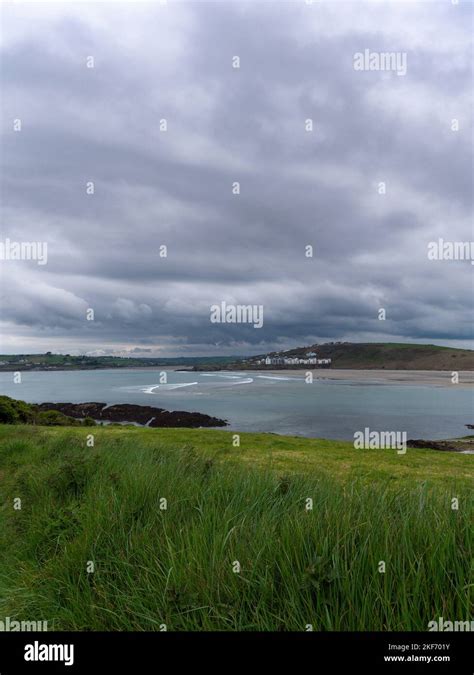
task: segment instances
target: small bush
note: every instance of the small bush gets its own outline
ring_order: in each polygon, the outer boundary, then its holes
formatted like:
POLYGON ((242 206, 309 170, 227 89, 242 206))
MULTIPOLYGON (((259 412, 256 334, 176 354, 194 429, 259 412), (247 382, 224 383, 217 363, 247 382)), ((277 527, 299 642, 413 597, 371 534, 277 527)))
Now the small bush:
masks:
POLYGON ((79 421, 65 415, 58 411, 52 410, 50 411, 44 411, 37 414, 36 419, 36 424, 46 426, 77 426, 81 423, 79 421))
POLYGON ((31 407, 27 404, 25 402, 13 399, 7 396, 0 396, 0 423, 7 424, 15 424, 32 422, 34 418, 34 414, 31 407))
MULTIPOLYGON (((4 400, 0 400, 0 422, 6 424, 16 424, 19 420, 17 412, 11 402, 4 400)), ((5 396, 1 398, 6 398, 5 396)))

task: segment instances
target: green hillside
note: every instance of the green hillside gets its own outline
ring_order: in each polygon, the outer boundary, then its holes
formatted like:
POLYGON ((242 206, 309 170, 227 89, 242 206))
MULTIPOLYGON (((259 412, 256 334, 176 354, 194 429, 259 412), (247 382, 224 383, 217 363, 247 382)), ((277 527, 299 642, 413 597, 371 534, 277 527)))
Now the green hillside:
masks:
MULTIPOLYGON (((446 370, 450 371, 465 370, 474 370, 474 350, 458 349, 433 345, 406 344, 400 343, 327 343, 313 345, 301 348, 278 352, 279 356, 295 356, 302 357, 308 352, 316 352, 319 358, 332 358, 331 368, 357 369, 367 369, 446 370)), ((277 355, 273 352, 269 355, 277 355)))
POLYGON ((42 354, 32 354, 0 355, 0 371, 51 370, 76 370, 118 368, 132 368, 188 366, 198 364, 204 365, 208 364, 224 366, 230 362, 235 361, 235 357, 191 357, 169 358, 135 357, 101 356, 77 356, 48 353, 42 354))
POLYGON ((427 630, 428 622, 439 616, 468 619, 470 613, 472 530, 472 458, 467 455, 408 449, 406 456, 387 450, 356 450, 348 443, 275 436, 268 434, 241 434, 241 447, 234 447, 231 431, 118 428, 56 428, 0 425, 0 615, 22 620, 37 616, 49 620, 48 629, 69 630, 256 630, 327 630, 427 630), (94 447, 86 445, 89 434, 94 433, 94 447), (451 508, 455 496, 460 508, 451 508))

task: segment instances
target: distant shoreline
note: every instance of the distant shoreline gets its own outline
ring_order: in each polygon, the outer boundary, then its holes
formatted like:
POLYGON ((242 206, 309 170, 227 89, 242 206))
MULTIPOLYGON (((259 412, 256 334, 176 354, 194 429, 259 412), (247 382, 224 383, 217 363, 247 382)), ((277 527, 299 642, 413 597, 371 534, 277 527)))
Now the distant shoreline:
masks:
POLYGON ((431 379, 435 384, 455 386, 451 383, 452 372, 459 372, 459 383, 474 385, 474 370, 420 370, 400 368, 394 369, 361 368, 319 367, 302 366, 298 368, 290 367, 271 368, 242 366, 238 367, 207 368, 203 366, 195 367, 184 365, 117 366, 105 365, 92 367, 36 367, 32 368, 10 367, 0 367, 0 372, 76 372, 112 370, 117 371, 173 371, 187 373, 229 372, 268 373, 273 375, 284 374, 298 375, 304 377, 307 372, 312 372, 315 379, 328 379, 336 380, 347 379, 364 381, 369 379, 405 383, 411 383, 418 378, 419 381, 427 382, 431 379))
POLYGON ((131 368, 187 370, 197 372, 237 371, 244 370, 266 370, 265 361, 269 360, 268 370, 312 370, 317 366, 316 370, 405 371, 470 371, 474 372, 474 350, 454 348, 430 344, 329 342, 253 356, 208 356, 148 357, 94 356, 46 353, 32 354, 0 355, 0 372, 23 371, 55 371, 121 369, 131 368), (317 358, 318 363, 309 363, 317 358))
MULTIPOLYGON (((240 372, 255 375, 269 374, 274 376, 283 375, 299 378, 305 378, 307 372, 311 372, 314 380, 321 380, 339 382, 347 381, 356 384, 402 385, 474 388, 474 371, 468 370, 458 370, 459 383, 455 384, 451 381, 453 371, 449 370, 365 369, 319 368, 304 367, 300 368, 241 368, 201 369, 197 370, 176 365, 169 366, 143 366, 80 368, 35 368, 22 372, 49 372, 96 371, 100 370, 153 372, 172 371, 192 374, 213 372, 217 373, 240 372)), ((11 372, 18 369, 4 370, 2 372, 11 372)))

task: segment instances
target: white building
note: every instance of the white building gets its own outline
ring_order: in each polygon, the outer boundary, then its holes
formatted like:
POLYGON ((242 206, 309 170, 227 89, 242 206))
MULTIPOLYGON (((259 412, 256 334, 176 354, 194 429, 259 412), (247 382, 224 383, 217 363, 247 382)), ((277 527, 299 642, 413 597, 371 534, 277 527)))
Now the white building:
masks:
POLYGON ((316 355, 304 358, 294 356, 294 357, 267 356, 263 359, 261 359, 257 362, 268 366, 275 365, 286 365, 290 366, 299 365, 331 365, 331 359, 318 359, 316 355))

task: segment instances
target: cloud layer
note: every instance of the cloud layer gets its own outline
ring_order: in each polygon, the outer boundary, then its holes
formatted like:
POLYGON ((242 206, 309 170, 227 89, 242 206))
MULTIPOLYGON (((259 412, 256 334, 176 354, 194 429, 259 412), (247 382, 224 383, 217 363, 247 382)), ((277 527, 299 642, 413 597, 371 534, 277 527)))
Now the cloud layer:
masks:
POLYGON ((408 341, 470 346, 472 331, 473 266, 467 261, 429 261, 427 244, 440 238, 451 241, 472 241, 472 4, 465 2, 319 2, 98 3, 8 3, 3 7, 2 80, 2 239, 48 242, 48 265, 40 266, 33 261, 2 261, 2 351, 141 351, 162 355, 248 353, 324 340, 408 341), (264 326, 210 323, 210 305, 221 302, 264 305, 264 326), (406 53, 407 73, 353 70, 354 53, 365 51, 406 53), (94 309, 94 321, 87 321, 87 308, 94 309), (21 131, 14 131, 14 120, 21 120, 21 131), (385 309, 386 321, 379 320, 379 309, 385 309))

